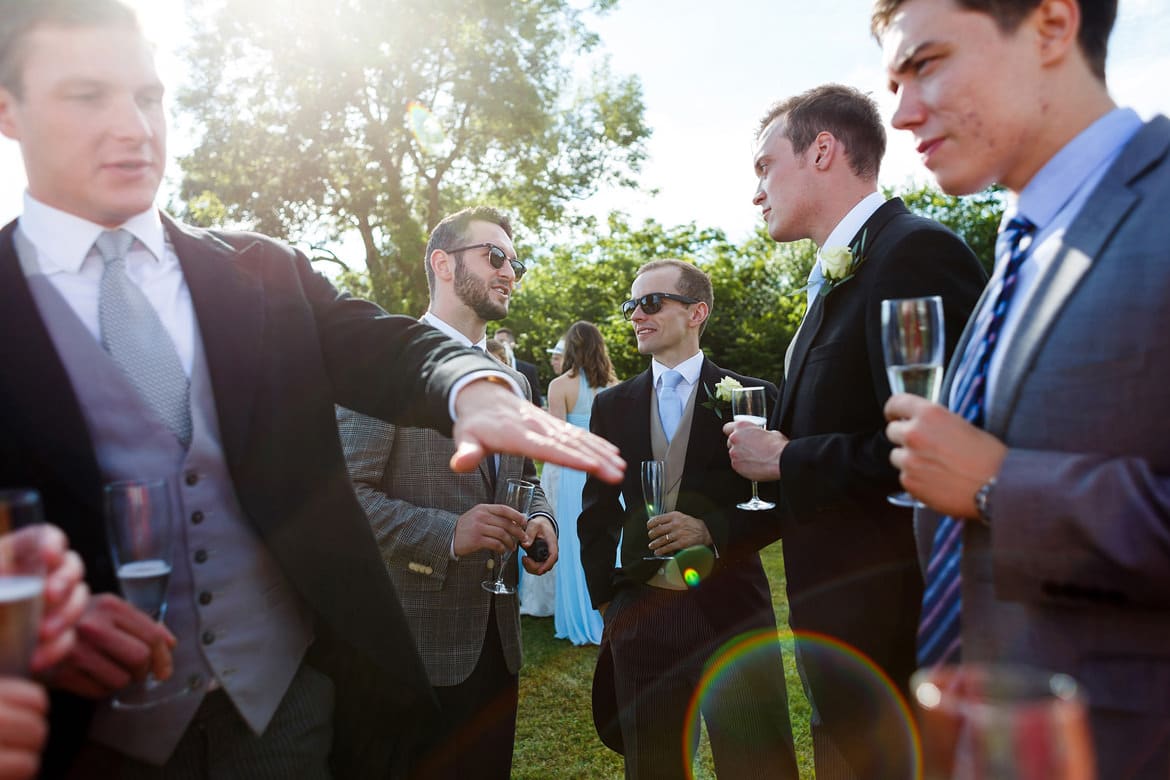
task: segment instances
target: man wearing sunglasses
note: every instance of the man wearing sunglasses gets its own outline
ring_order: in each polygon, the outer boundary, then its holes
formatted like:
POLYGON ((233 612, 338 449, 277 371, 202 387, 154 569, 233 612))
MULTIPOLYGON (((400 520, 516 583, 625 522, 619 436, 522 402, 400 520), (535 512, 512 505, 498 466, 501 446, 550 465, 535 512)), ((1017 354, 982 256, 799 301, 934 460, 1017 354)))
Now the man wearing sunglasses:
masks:
MULTIPOLYGON (((941 295, 944 304, 947 352, 952 351, 986 277, 967 245, 940 224, 912 215, 898 198, 886 202, 877 190, 878 173, 885 147, 885 133, 875 101, 854 89, 826 84, 771 107, 761 123, 754 162, 759 184, 752 202, 761 208, 770 236, 777 241, 814 240, 820 251, 809 283, 807 313, 785 357, 786 372, 780 399, 767 430, 736 423, 727 426, 732 464, 741 475, 762 482, 780 480, 778 510, 782 527, 791 624, 797 632, 830 636, 877 664, 904 695, 915 664, 915 637, 922 590, 910 510, 887 503, 886 495, 900 490, 884 431, 883 404, 890 394, 881 340, 880 308, 882 299, 941 295)), ((904 734, 902 713, 869 675, 841 674, 843 658, 822 641, 803 641, 798 633, 797 660, 813 705, 812 728, 818 779, 909 777, 908 755, 892 748, 904 734)))
MULTIPOLYGON (((714 397, 716 386, 729 377, 745 386, 763 386, 774 403, 777 389, 772 384, 720 368, 702 354, 699 340, 714 304, 710 278, 695 266, 676 260, 656 260, 640 268, 621 312, 631 323, 640 353, 653 358, 646 372, 596 395, 590 429, 617 445, 630 466, 620 487, 587 477, 578 527, 582 561, 593 605, 603 613, 605 624, 593 688, 594 721, 605 744, 624 754, 627 778, 688 776, 688 728, 697 728, 697 715, 688 721, 688 705, 696 695, 703 670, 721 645, 744 634, 775 635, 776 626, 768 582, 757 551, 775 539, 774 525, 735 507, 751 489, 731 468, 721 426, 731 419, 729 404, 714 397), (666 464, 665 514, 648 518, 638 463, 660 459, 666 464), (674 556, 678 559, 644 561, 647 555, 674 556), (682 573, 693 566, 689 581, 682 573), (613 564, 620 548, 620 567, 613 564)), ((797 778, 779 645, 772 640, 738 662, 702 698, 699 709, 707 723, 717 774, 728 777, 797 778)))
MULTIPOLYGON (((453 439, 430 429, 400 426, 338 407, 338 426, 347 465, 358 498, 374 531, 441 710, 439 721, 413 756, 411 777, 420 780, 468 777, 508 780, 515 732, 521 645, 518 596, 493 594, 480 585, 492 577, 497 554, 543 537, 552 553, 540 563, 524 555, 524 566, 533 574, 543 574, 557 562, 557 539, 550 506, 538 485, 527 518, 503 503, 506 480, 511 477, 537 482, 533 460, 510 455, 485 459, 474 473, 457 474, 444 467, 456 448, 453 439)), ((525 268, 514 256, 510 219, 494 208, 480 206, 459 211, 441 220, 430 235, 424 260, 431 302, 422 320, 463 345, 485 349, 487 323, 505 318, 516 283, 525 268)), ((510 559, 505 579, 515 586, 516 555, 510 559)), ((527 390, 528 382, 518 372, 506 367, 513 380, 527 390)))

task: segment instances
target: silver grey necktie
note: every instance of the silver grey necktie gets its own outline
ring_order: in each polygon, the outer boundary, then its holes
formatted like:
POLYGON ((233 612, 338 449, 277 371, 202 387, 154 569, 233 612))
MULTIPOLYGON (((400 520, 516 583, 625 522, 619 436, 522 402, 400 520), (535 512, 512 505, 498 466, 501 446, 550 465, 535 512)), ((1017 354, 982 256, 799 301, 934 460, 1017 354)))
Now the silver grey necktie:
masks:
POLYGON ((185 448, 190 444, 192 429, 189 395, 189 380, 183 369, 173 342, 148 299, 126 274, 126 254, 134 240, 133 235, 122 229, 114 231, 104 231, 94 243, 105 265, 100 284, 99 301, 99 320, 102 346, 120 367, 148 405, 176 436, 185 448))

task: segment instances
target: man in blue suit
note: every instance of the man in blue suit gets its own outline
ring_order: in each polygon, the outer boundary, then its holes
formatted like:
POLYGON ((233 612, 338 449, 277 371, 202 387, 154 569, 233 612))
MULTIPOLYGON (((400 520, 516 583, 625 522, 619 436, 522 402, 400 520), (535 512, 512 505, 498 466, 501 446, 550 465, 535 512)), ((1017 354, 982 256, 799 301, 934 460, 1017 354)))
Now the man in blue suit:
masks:
POLYGON ((1161 115, 1144 124, 1133 111, 1117 108, 1105 84, 1106 47, 1118 6, 1112 0, 878 0, 873 19, 897 102, 893 124, 912 133, 925 162, 947 193, 967 194, 997 181, 1011 191, 992 280, 955 353, 940 405, 901 394, 887 403, 888 431, 902 484, 929 507, 916 518, 927 589, 919 635, 921 660, 1018 662, 1069 673, 1086 687, 1099 777, 1165 779, 1170 772, 1170 417, 1163 410, 1170 373, 1170 236, 1165 217, 1170 198, 1170 121, 1161 115))

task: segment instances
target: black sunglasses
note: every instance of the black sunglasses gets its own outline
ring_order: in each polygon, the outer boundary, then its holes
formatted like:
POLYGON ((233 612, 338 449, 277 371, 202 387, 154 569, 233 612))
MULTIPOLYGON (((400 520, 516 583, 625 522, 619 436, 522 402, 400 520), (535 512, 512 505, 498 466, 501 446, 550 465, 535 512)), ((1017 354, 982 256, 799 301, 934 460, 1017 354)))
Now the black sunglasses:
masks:
POLYGON ((630 320, 636 309, 640 306, 645 314, 652 315, 657 313, 661 310, 664 300, 673 300, 688 305, 700 302, 698 299, 671 293, 656 292, 644 295, 639 298, 625 301, 621 304, 621 311, 625 320, 630 320))
POLYGON ((449 254, 455 254, 474 249, 489 248, 488 258, 494 270, 498 270, 502 268, 505 262, 509 263, 514 273, 515 280, 519 281, 527 271, 524 264, 516 258, 508 259, 503 249, 496 245, 489 242, 484 242, 445 251, 449 254))

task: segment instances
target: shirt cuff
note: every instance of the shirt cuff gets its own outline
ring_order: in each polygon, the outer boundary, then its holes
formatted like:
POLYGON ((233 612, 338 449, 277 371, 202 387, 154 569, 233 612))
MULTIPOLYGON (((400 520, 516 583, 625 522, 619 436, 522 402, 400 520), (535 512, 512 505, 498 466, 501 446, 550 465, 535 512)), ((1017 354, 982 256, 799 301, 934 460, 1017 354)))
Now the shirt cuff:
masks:
POLYGON ((449 396, 449 414, 452 421, 456 421, 455 405, 458 393, 471 382, 488 378, 497 378, 506 382, 517 396, 523 399, 524 395, 518 383, 510 376, 505 373, 488 369, 471 372, 457 380, 452 387, 449 396))

